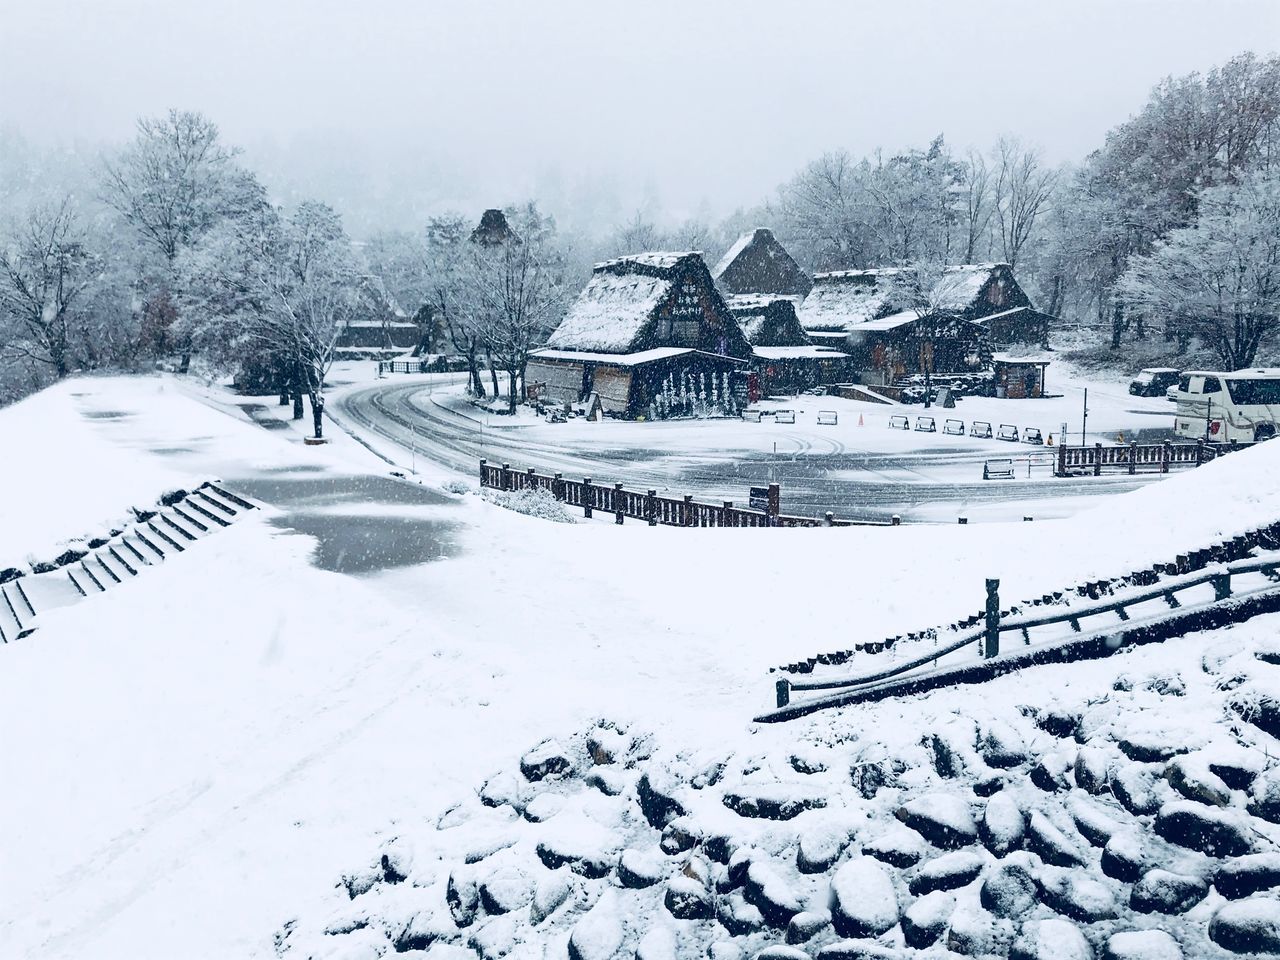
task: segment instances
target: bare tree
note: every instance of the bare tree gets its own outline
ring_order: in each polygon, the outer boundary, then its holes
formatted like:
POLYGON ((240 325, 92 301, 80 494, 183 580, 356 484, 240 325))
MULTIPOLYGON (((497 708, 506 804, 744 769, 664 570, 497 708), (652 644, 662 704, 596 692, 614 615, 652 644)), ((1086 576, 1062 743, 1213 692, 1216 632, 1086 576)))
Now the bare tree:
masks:
POLYGON ((69 374, 74 362, 72 336, 73 312, 94 279, 100 259, 87 249, 70 198, 53 205, 36 207, 0 251, 0 336, 7 332, 0 344, 8 355, 23 358, 48 367, 58 379, 69 374))
POLYGON ((968 264, 974 263, 980 243, 987 237, 993 213, 991 174, 984 157, 976 151, 970 151, 964 164, 965 182, 963 215, 965 228, 965 250, 962 262, 968 264))
POLYGON ((1042 167, 1038 151, 1024 148, 1016 139, 1002 138, 997 145, 995 153, 996 170, 993 197, 994 210, 999 230, 1004 261, 1015 267, 1020 253, 1032 235, 1038 218, 1052 194, 1056 180, 1055 172, 1042 167))

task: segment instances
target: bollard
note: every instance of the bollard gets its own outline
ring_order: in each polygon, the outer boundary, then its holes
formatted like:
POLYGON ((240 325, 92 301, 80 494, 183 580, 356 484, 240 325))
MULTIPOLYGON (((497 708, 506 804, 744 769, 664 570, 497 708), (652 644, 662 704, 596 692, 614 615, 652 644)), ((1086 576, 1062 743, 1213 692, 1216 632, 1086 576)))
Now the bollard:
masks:
POLYGON ((990 658, 996 656, 999 652, 999 619, 1000 611, 998 591, 1000 580, 988 578, 986 582, 987 597, 985 611, 984 658, 990 658))
POLYGON ((901 519, 899 515, 895 514, 891 516, 891 525, 896 526, 901 525, 901 519))

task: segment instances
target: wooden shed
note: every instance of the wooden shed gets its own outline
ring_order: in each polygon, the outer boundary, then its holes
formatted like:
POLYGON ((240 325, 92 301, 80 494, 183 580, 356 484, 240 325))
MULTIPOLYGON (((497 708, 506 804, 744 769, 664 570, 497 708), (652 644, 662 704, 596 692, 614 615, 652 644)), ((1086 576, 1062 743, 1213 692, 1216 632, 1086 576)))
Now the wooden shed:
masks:
POLYGON ((995 355, 992 361, 994 376, 994 384, 997 397, 1013 399, 1039 398, 1044 396, 1047 367, 1051 361, 1017 358, 995 355))

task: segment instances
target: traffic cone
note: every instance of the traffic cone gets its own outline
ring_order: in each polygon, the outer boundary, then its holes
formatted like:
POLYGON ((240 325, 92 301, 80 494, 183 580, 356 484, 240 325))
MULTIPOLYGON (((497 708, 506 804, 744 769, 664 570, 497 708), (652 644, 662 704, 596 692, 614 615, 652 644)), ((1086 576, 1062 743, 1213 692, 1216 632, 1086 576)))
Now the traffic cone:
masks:
POLYGON ((860 413, 858 423, 859 428, 860 427, 864 426, 864 422, 863 417, 860 413))
POLYGON ((1048 435, 1048 437, 1046 445, 1050 447, 1054 446, 1054 441, 1052 433, 1048 435))
POLYGON ((1123 432, 1119 432, 1117 435, 1116 443, 1122 445, 1125 443, 1125 440, 1123 432))

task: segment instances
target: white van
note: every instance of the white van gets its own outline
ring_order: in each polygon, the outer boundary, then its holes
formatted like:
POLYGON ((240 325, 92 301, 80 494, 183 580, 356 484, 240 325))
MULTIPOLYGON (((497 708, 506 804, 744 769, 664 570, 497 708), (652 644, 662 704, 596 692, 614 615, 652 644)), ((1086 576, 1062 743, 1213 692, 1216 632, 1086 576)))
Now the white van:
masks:
POLYGON ((1249 442, 1274 437, 1280 424, 1280 368, 1260 368, 1231 372, 1213 372, 1193 371, 1182 373, 1178 384, 1175 434, 1180 437, 1221 443, 1230 441, 1249 442))

